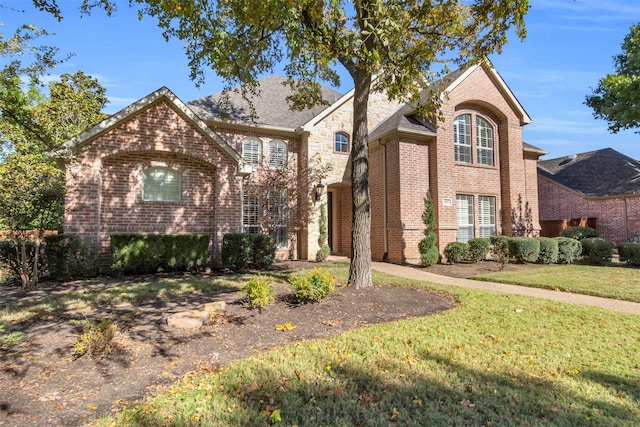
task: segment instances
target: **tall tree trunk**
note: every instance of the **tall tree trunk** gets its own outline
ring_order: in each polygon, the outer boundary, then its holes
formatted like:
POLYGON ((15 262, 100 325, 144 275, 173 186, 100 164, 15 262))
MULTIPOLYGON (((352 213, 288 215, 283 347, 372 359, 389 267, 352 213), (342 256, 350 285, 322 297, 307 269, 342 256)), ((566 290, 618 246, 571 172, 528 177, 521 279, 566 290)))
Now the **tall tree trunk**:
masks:
POLYGON ((371 86, 371 74, 363 70, 359 69, 352 72, 355 87, 354 91, 353 112, 353 140, 351 154, 351 163, 352 167, 351 178, 353 204, 352 209, 353 216, 352 221, 352 254, 350 266, 349 283, 357 288, 372 287, 370 233, 371 218, 368 173, 368 123, 367 116, 368 102, 371 86))

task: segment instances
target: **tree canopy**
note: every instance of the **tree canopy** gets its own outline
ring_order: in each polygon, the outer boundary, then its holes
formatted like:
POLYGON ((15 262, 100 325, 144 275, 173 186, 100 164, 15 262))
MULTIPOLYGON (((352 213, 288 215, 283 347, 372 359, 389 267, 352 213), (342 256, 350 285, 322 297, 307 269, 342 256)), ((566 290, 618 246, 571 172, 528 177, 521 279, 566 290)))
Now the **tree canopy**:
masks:
POLYGON ((603 119, 607 121, 609 132, 616 133, 621 130, 639 128, 640 124, 640 23, 631 27, 630 32, 625 38, 622 47, 622 53, 614 57, 615 73, 600 79, 597 87, 592 94, 587 96, 585 104, 594 110, 593 114, 596 119, 603 119))

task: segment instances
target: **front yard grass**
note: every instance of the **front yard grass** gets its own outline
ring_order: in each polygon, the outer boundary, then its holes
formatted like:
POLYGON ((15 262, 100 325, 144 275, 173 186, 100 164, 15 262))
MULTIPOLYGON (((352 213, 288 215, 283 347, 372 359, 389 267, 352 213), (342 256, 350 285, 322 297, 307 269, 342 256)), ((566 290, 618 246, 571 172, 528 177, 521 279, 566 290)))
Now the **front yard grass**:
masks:
POLYGON ((471 277, 471 279, 563 291, 635 302, 640 302, 640 268, 623 267, 576 265, 561 266, 546 267, 510 272, 489 273, 471 277))
MULTIPOLYGON (((209 373, 194 374, 172 387, 131 405, 111 418, 98 421, 100 425, 153 426, 166 425, 199 426, 219 425, 232 426, 298 425, 353 426, 414 426, 447 425, 497 426, 518 425, 541 426, 607 425, 640 426, 640 316, 513 295, 415 282, 374 272, 374 283, 388 286, 414 286, 456 294, 460 307, 437 315, 360 328, 329 339, 305 341, 257 355, 209 373)), ((345 267, 333 267, 331 272, 343 278, 348 274, 345 267)))

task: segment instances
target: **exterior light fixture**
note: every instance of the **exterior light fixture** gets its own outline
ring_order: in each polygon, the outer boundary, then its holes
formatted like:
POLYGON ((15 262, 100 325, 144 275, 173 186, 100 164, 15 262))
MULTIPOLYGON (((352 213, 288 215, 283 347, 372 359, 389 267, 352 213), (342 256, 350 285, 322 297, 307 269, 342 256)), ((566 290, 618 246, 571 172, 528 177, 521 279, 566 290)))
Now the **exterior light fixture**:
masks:
POLYGON ((322 196, 324 189, 325 186, 320 182, 318 182, 318 183, 314 188, 314 198, 316 202, 320 200, 322 196))

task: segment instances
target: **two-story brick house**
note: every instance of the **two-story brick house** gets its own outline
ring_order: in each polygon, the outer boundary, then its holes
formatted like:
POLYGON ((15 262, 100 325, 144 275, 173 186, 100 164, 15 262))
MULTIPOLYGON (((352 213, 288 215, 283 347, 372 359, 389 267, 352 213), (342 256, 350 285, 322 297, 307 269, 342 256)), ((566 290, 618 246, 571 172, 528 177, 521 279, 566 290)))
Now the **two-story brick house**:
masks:
MULTIPOLYGON (((285 79, 274 75, 260 81, 261 92, 248 105, 238 94, 217 94, 185 104, 164 87, 98 124, 67 143, 76 157, 67 166, 65 232, 83 235, 98 246, 102 264, 108 263, 110 235, 125 233, 210 233, 212 260, 218 260, 225 232, 269 232, 278 236, 280 257, 313 259, 318 248, 318 207, 324 203, 328 208, 329 243, 334 254, 350 255, 352 209, 350 179, 350 159, 353 91, 343 95, 325 87, 322 94, 328 106, 292 112, 287 105, 288 88, 282 85, 285 79), (264 187, 275 170, 289 182, 282 188, 264 187), (313 167, 327 167, 319 180, 315 182, 313 167)), ((544 152, 522 142, 522 129, 531 119, 493 67, 487 63, 451 73, 447 79, 441 110, 444 121, 423 121, 410 106, 388 101, 384 94, 373 93, 369 102, 370 185, 372 221, 371 242, 373 259, 400 263, 419 258, 417 246, 422 237, 423 197, 431 190, 437 215, 439 246, 441 253, 449 242, 502 233, 510 235, 517 226, 512 220, 525 205, 533 234, 539 232, 536 161, 544 152)))

